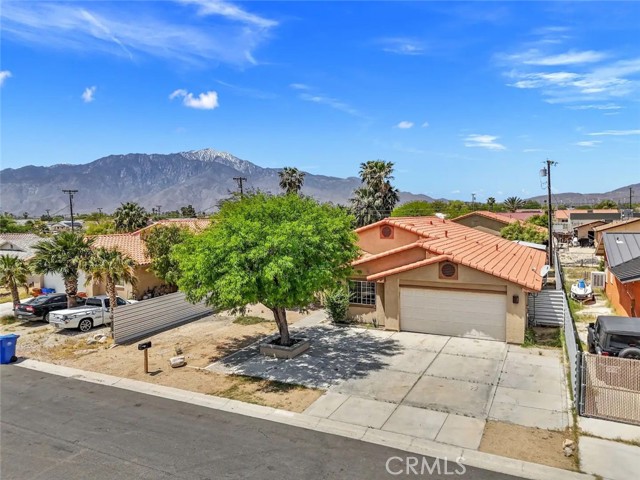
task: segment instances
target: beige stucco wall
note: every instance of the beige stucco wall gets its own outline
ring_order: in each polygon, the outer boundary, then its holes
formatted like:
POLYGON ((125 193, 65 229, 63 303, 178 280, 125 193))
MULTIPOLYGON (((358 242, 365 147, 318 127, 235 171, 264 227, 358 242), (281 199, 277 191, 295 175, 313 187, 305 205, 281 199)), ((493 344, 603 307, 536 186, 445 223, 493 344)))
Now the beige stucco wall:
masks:
MULTIPOLYGON (((384 324, 385 329, 399 331, 401 327, 400 294, 400 287, 405 286, 452 288, 466 290, 502 292, 507 295, 506 329, 505 336, 508 343, 519 344, 523 342, 526 325, 526 311, 528 296, 520 286, 485 273, 460 265, 458 267, 458 280, 447 280, 439 278, 439 264, 434 264, 387 277, 384 279, 384 283, 377 283, 377 293, 378 299, 376 312, 379 324, 384 324), (519 296, 519 303, 513 304, 513 295, 519 296)), ((354 307, 353 312, 358 311, 354 307)))
MULTIPOLYGON (((117 286, 117 295, 126 299, 135 299, 140 300, 147 289, 165 284, 153 274, 148 271, 146 266, 137 266, 135 270, 135 276, 137 280, 135 288, 130 284, 125 284, 121 286, 117 286)), ((92 296, 106 293, 106 286, 102 283, 94 283, 86 287, 87 296, 92 296)))
POLYGON ((479 215, 470 215, 472 216, 451 220, 457 223, 463 225, 482 231, 486 233, 489 233, 500 236, 500 230, 508 225, 507 224, 479 215))
POLYGON ((376 226, 364 231, 358 233, 359 238, 358 244, 362 250, 370 253, 375 254, 413 243, 419 238, 418 235, 399 228, 394 228, 394 238, 390 239, 386 239, 380 238, 380 227, 376 226))
POLYGON ((396 254, 369 261, 369 262, 355 267, 356 272, 364 278, 367 276, 412 263, 423 260, 429 256, 427 251, 421 247, 418 247, 400 252, 396 254))
POLYGON ((593 230, 593 229, 597 227, 605 224, 605 222, 599 222, 597 223, 592 225, 588 224, 581 225, 576 228, 577 234, 577 238, 587 238, 588 236, 588 232, 593 230))

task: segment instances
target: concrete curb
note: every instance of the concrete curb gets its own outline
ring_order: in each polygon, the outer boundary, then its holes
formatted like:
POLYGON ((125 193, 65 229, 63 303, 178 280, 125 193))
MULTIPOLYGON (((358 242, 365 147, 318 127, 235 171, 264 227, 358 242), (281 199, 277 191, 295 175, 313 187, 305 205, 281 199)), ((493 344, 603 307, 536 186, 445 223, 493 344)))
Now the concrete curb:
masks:
POLYGON ((389 432, 277 409, 160 385, 57 365, 33 360, 27 359, 13 365, 20 367, 82 381, 105 385, 205 407, 326 433, 355 439, 374 444, 396 448, 411 453, 432 457, 461 458, 465 465, 534 480, 566 480, 570 479, 595 480, 594 476, 508 458, 401 434, 389 432))

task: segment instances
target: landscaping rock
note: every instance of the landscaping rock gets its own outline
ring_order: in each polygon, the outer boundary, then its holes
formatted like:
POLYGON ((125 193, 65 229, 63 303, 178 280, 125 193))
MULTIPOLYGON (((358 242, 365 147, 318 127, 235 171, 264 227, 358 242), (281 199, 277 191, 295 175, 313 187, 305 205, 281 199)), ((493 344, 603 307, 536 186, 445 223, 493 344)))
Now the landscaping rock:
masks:
POLYGON ((573 454, 573 449, 569 447, 565 447, 563 450, 565 456, 567 457, 571 457, 573 454))
POLYGON ((567 448, 568 447, 572 449, 576 448, 575 447, 575 443, 574 441, 569 439, 565 439, 563 443, 563 448, 567 448))
POLYGON ((97 341, 95 338, 87 338, 86 340, 86 344, 88 345, 92 345, 98 342, 97 341))
POLYGON ((173 357, 169 359, 170 366, 173 368, 177 368, 186 365, 186 363, 185 356, 176 356, 178 357, 173 357))

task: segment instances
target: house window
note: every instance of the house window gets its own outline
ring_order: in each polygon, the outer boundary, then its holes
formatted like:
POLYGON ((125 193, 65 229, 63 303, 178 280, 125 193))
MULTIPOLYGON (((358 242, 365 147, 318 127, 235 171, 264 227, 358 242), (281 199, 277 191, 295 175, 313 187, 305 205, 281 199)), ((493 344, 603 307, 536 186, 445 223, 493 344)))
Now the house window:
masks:
POLYGON ((375 282, 359 281, 349 281, 350 304, 369 305, 375 306, 376 302, 376 286, 375 282))

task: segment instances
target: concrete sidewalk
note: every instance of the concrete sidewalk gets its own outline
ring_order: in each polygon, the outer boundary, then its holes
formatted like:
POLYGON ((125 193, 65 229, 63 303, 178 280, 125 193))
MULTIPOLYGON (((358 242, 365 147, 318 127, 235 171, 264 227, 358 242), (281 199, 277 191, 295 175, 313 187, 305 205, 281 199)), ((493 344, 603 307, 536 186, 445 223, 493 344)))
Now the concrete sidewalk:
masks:
MULTIPOLYGON (((35 361, 27 359, 13 365, 20 367, 84 381, 106 385, 206 407, 332 434, 352 438, 371 443, 388 446, 409 452, 432 457, 461 458, 461 462, 470 466, 530 479, 551 480, 589 479, 595 480, 593 476, 484 453, 458 446, 444 444, 422 437, 396 433, 378 428, 356 425, 338 420, 291 412, 178 389, 154 384, 35 361)), ((451 428, 451 434, 456 435, 455 429, 451 428)))

